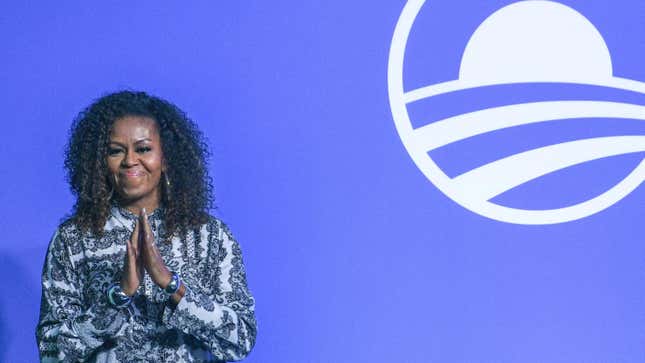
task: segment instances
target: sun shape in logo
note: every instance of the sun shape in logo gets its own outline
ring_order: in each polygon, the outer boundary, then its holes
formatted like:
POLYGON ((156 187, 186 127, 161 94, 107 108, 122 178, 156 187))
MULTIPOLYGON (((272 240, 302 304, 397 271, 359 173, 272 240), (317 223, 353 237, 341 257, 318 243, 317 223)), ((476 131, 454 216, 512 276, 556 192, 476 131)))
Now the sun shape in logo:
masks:
POLYGON ((645 159, 641 162, 619 182, 608 190, 581 203, 557 209, 535 210, 513 208, 493 203, 491 199, 513 188, 550 173, 600 158, 645 151, 645 136, 616 136, 581 139, 542 147, 508 156, 475 168, 450 178, 429 155, 431 150, 471 137, 506 128, 556 120, 598 117, 645 120, 645 107, 630 103, 595 101, 556 101, 524 103, 486 109, 447 118, 414 128, 408 112, 408 105, 413 102, 450 92, 493 85, 549 82, 599 86, 645 94, 645 83, 623 78, 614 77, 610 53, 602 36, 590 21, 573 9, 557 2, 538 0, 521 1, 508 5, 489 16, 472 35, 463 53, 458 79, 407 91, 403 84, 403 69, 406 44, 416 18, 424 4, 424 0, 409 0, 396 25, 389 56, 388 73, 388 88, 392 113, 398 133, 412 159, 429 180, 450 198, 471 211, 498 221, 520 224, 554 224, 580 219, 606 209, 632 192, 645 178, 645 159), (549 27, 544 26, 543 19, 549 19, 549 27))

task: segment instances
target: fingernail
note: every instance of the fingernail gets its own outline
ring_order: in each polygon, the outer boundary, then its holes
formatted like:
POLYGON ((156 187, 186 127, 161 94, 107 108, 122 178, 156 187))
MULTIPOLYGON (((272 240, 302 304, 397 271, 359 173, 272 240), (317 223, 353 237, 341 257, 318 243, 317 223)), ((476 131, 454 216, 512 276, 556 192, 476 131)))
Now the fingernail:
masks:
POLYGON ((144 216, 146 213, 146 209, 144 208, 146 207, 142 208, 142 212, 144 216))

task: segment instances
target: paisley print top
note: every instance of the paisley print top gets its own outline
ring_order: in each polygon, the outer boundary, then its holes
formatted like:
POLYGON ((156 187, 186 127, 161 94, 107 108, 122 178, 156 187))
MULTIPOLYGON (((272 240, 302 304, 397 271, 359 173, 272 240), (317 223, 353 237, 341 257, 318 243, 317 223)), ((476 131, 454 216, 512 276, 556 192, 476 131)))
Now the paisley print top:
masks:
POLYGON ((167 267, 179 274, 186 288, 185 295, 175 307, 162 289, 155 285, 147 274, 129 306, 124 308, 116 308, 109 304, 106 294, 107 286, 119 281, 125 257, 126 242, 130 237, 138 217, 124 209, 114 206, 105 226, 104 234, 98 238, 82 232, 69 220, 60 225, 50 242, 42 274, 42 293, 40 317, 36 333, 41 362, 219 362, 243 359, 255 344, 256 324, 254 313, 254 299, 248 289, 240 247, 224 224, 213 216, 205 225, 179 236, 174 236, 170 244, 157 238, 163 233, 163 210, 157 209, 148 217, 158 247, 167 267))

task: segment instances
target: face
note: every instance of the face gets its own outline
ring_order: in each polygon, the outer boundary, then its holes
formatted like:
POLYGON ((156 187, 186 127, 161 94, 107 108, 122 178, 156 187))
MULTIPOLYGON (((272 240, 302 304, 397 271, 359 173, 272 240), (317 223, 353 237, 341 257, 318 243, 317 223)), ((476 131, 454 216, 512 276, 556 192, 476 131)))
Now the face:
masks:
POLYGON ((163 169, 163 157, 160 137, 156 123, 152 118, 137 116, 127 116, 115 121, 110 136, 107 157, 107 162, 110 180, 124 207, 133 207, 137 209, 144 207, 150 211, 159 206, 161 194, 160 180, 163 169))

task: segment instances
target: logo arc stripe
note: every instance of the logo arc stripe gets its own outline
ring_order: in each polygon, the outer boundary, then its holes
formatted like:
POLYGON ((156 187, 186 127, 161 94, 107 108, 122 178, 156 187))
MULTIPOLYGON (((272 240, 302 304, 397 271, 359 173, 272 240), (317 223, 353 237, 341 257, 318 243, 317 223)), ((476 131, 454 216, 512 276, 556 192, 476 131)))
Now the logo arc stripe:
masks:
POLYGON ((473 200, 487 201, 511 189, 544 175, 576 165, 602 158, 645 151, 645 136, 614 136, 610 137, 592 138, 546 146, 510 156, 482 166, 453 178, 450 183, 452 191, 463 197, 473 200))
POLYGON ((598 101, 548 101, 546 102, 527 103, 486 109, 464 114, 434 122, 418 128, 413 131, 413 139, 418 149, 422 149, 427 152, 452 143, 474 136, 506 128, 542 122, 555 121, 565 119, 596 118, 608 118, 645 120, 645 106, 625 103, 598 101))

